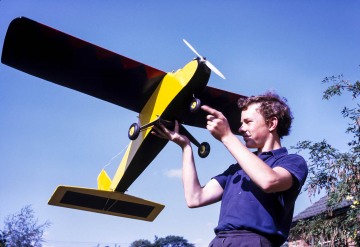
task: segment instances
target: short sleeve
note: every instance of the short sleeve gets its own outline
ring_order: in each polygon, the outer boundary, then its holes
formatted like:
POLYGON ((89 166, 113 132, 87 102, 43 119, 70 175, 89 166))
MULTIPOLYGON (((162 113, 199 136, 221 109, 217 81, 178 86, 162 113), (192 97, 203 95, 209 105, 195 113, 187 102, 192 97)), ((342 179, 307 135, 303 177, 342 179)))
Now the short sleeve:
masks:
POLYGON ((295 154, 290 154, 277 161, 277 164, 274 166, 278 166, 283 168, 290 172, 297 180, 298 182, 297 184, 299 185, 298 189, 302 189, 301 188, 305 182, 306 178, 308 174, 308 168, 305 160, 302 156, 295 154))
POLYGON ((237 164, 232 164, 234 165, 230 165, 229 168, 222 173, 212 178, 213 179, 217 180, 218 182, 221 186, 224 189, 226 185, 228 178, 232 175, 239 170, 240 170, 240 166, 237 164))

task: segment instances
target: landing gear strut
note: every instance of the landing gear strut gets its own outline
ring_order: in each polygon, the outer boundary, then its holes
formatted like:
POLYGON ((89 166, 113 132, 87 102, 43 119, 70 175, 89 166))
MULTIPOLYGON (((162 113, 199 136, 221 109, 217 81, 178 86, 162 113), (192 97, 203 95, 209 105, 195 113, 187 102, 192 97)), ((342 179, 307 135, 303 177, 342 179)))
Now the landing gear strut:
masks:
POLYGON ((204 158, 205 158, 209 155, 210 151, 210 147, 209 143, 205 142, 199 143, 181 124, 180 129, 180 134, 182 134, 188 137, 191 142, 196 146, 198 147, 198 153, 199 157, 204 158))
MULTIPOLYGON (((137 123, 133 123, 130 127, 128 132, 128 136, 130 140, 134 140, 138 137, 140 132, 143 130, 153 126, 157 124, 163 124, 168 127, 172 128, 174 126, 173 122, 165 120, 164 120, 159 117, 159 118, 145 125, 141 126, 137 123)), ((205 142, 200 143, 187 131, 183 125, 180 125, 180 131, 179 129, 180 134, 187 136, 192 143, 196 146, 198 147, 198 153, 199 157, 204 158, 208 156, 210 152, 210 147, 209 143, 205 142)))

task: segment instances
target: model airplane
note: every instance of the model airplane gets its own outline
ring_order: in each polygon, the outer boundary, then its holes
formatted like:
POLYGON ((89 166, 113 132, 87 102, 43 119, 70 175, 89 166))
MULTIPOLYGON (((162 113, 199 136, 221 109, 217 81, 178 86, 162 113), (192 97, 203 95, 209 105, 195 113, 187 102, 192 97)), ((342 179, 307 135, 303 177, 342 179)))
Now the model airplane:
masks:
POLYGON ((199 157, 206 157, 211 149, 208 143, 199 143, 182 125, 206 128, 206 114, 198 110, 201 104, 206 104, 222 111, 227 118, 233 131, 237 130, 240 118, 237 106, 237 100, 243 96, 207 86, 211 70, 223 77, 221 73, 207 60, 199 54, 188 42, 184 41, 199 57, 175 72, 166 73, 162 71, 117 54, 26 18, 22 17, 13 20, 8 29, 4 43, 1 61, 7 65, 32 75, 95 97, 139 113, 139 121, 129 126, 128 137, 132 139, 112 180, 103 169, 98 177, 98 188, 94 189, 66 186, 58 186, 48 204, 149 221, 153 221, 165 206, 163 205, 125 194, 130 186, 154 159, 167 143, 167 141, 156 137, 150 133, 153 125, 160 123, 166 124, 171 127, 176 119, 182 124, 180 131, 188 137, 198 148, 199 157))

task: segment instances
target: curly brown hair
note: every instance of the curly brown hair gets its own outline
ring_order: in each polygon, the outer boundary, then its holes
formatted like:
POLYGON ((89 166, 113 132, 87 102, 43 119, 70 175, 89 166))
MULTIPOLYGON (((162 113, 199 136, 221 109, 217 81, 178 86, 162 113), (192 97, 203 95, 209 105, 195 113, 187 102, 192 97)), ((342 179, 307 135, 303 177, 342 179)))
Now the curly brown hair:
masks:
POLYGON ((267 92, 262 95, 257 96, 253 96, 246 98, 239 98, 238 105, 241 110, 245 110, 252 104, 259 103, 259 111, 262 115, 266 121, 274 117, 278 118, 277 134, 281 137, 289 135, 293 118, 291 111, 289 107, 286 103, 288 101, 284 98, 281 98, 278 94, 271 92, 267 92))

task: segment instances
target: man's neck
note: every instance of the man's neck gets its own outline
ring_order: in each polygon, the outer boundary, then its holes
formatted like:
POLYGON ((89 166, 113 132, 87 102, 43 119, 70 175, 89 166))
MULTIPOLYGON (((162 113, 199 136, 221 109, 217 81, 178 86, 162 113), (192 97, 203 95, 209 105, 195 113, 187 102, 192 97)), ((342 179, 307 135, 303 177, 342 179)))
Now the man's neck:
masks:
POLYGON ((275 139, 271 139, 267 142, 265 144, 262 148, 258 148, 258 154, 262 153, 263 152, 267 152, 278 149, 282 147, 281 144, 280 139, 278 138, 273 138, 275 139))

